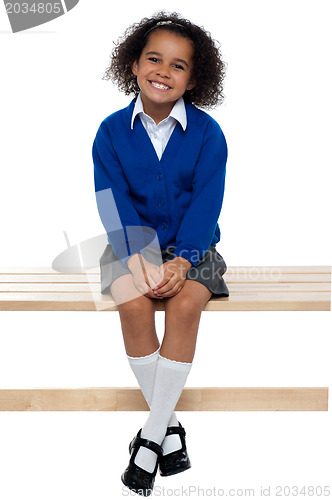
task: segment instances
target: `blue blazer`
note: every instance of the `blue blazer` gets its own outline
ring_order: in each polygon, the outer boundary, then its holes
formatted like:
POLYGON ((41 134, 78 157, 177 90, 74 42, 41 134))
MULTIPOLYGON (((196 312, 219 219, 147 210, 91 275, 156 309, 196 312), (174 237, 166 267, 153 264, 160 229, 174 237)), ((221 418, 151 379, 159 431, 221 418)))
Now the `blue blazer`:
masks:
POLYGON ((131 129, 131 120, 135 99, 127 106, 104 119, 97 132, 93 145, 94 174, 97 203, 100 216, 116 256, 124 262, 132 255, 141 251, 148 235, 155 234, 158 238, 160 248, 175 246, 175 256, 185 257, 195 267, 198 260, 204 256, 210 245, 215 246, 220 239, 220 232, 218 221, 223 201, 227 155, 227 147, 224 135, 218 123, 208 114, 189 103, 186 104, 187 126, 185 132, 178 122, 159 161, 152 143, 139 117, 136 117, 133 129, 131 129))

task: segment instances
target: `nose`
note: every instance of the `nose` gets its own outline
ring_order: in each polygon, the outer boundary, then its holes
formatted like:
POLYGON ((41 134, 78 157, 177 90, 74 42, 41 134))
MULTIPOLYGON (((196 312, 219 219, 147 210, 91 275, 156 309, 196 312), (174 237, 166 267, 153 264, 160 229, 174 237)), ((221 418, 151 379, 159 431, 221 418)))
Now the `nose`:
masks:
POLYGON ((170 72, 168 66, 165 64, 161 64, 158 68, 157 74, 158 74, 162 77, 166 78, 170 78, 170 72))

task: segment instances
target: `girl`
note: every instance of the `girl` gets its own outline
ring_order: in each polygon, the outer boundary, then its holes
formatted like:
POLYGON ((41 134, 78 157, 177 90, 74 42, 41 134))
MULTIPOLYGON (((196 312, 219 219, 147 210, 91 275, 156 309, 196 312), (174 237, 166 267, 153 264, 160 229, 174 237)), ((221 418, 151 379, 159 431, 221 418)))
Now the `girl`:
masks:
POLYGON ((96 194, 99 213, 108 235, 109 243, 100 261, 102 293, 111 293, 118 307, 126 352, 129 362, 150 409, 147 421, 130 444, 130 463, 122 475, 122 483, 143 496, 151 493, 158 466, 161 475, 166 476, 187 470, 191 466, 186 447, 185 430, 178 421, 174 411, 192 365, 201 312, 212 295, 228 296, 228 289, 222 277, 227 267, 215 247, 220 238, 218 222, 223 200, 227 147, 223 133, 212 117, 198 108, 215 106, 223 99, 224 64, 215 43, 206 31, 175 13, 168 15, 163 11, 130 27, 115 47, 105 78, 110 78, 127 94, 136 95, 128 107, 110 115, 100 125, 93 146, 96 194), (156 332, 154 314, 160 300, 164 301, 165 317, 165 330, 161 347, 156 332), (152 241, 155 234, 162 253, 155 252, 157 246, 146 246, 147 240, 152 241))

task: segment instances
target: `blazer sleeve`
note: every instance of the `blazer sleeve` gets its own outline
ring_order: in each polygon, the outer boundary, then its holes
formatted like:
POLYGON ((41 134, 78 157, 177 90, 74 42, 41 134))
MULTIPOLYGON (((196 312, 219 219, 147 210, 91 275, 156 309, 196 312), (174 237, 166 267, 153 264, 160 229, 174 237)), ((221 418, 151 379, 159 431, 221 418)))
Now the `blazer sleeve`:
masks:
POLYGON ((97 132, 92 149, 92 154, 94 166, 94 179, 97 205, 99 214, 102 222, 108 235, 108 241, 112 246, 115 254, 125 265, 130 256, 141 251, 145 245, 145 237, 139 216, 131 200, 130 189, 121 164, 112 143, 112 139, 106 123, 102 122, 97 132))
POLYGON ((226 163, 228 154, 227 145, 224 135, 219 125, 215 120, 210 120, 206 128, 199 157, 195 167, 192 184, 192 198, 188 209, 182 220, 177 234, 176 243, 175 256, 180 256, 186 258, 195 267, 200 259, 204 257, 213 239, 221 210, 223 200, 225 184, 226 163))

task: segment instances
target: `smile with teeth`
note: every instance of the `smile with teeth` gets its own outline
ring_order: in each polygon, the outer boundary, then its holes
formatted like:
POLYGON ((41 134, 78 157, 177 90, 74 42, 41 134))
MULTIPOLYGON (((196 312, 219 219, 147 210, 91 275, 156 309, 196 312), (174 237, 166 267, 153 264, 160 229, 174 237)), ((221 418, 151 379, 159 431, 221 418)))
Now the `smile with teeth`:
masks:
POLYGON ((158 89, 165 90, 169 90, 171 87, 168 86, 154 81, 150 81, 149 83, 154 87, 158 89))

